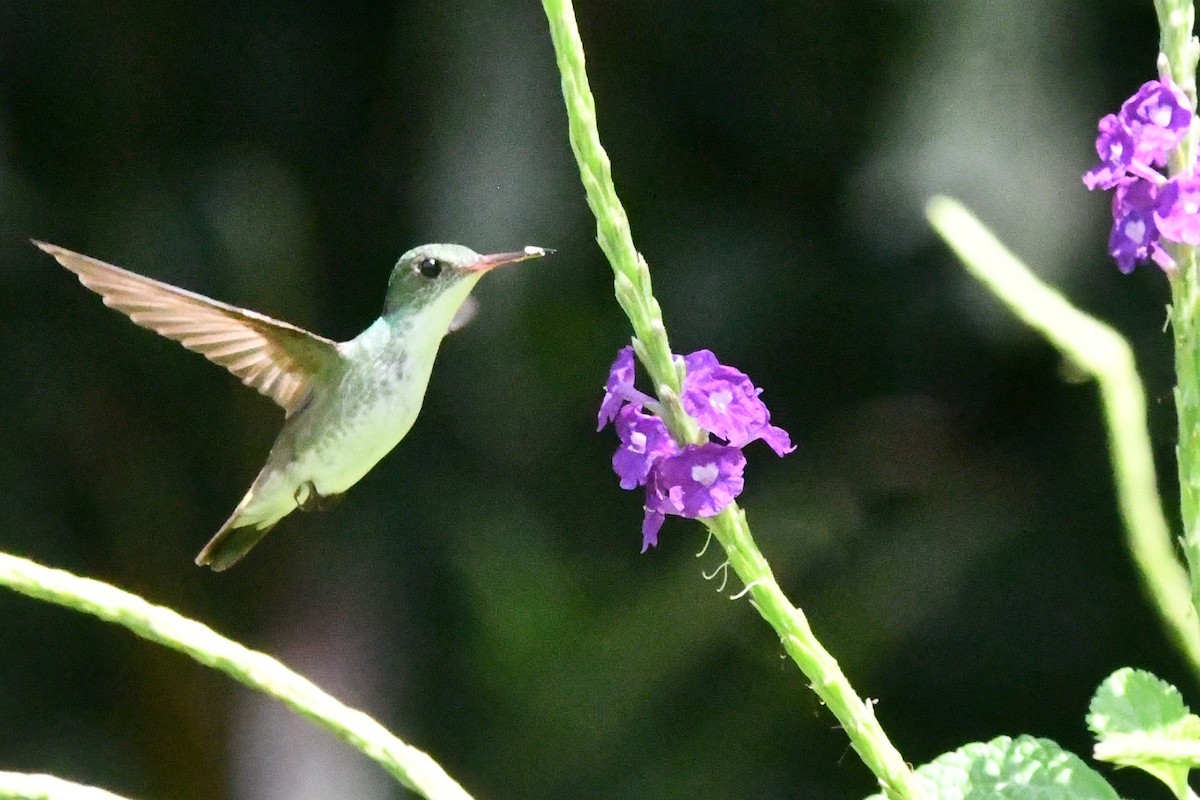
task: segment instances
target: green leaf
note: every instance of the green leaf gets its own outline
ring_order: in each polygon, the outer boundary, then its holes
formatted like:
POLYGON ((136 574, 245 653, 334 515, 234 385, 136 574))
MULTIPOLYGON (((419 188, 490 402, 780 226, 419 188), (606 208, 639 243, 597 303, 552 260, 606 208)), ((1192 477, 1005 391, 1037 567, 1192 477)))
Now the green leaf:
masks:
POLYGON ((1166 729, 1183 722, 1190 714, 1177 689, 1147 671, 1124 668, 1115 672, 1100 685, 1091 701, 1087 718, 1088 728, 1099 738, 1112 734, 1147 732, 1166 729))
MULTIPOLYGON (((1026 736, 1015 738, 999 737, 991 741, 968 744, 918 768, 915 772, 932 786, 935 800, 1119 800, 1119 795, 1101 776, 1075 755, 1062 749, 1053 741, 1026 736)), ((883 800, 883 794, 875 794, 867 800, 883 800)))
POLYGON ((1091 702, 1087 722, 1097 739, 1093 754, 1097 760, 1142 769, 1166 784, 1179 799, 1188 796, 1187 781, 1189 770, 1200 765, 1200 718, 1190 713, 1176 688, 1147 672, 1125 668, 1114 673, 1100 685, 1091 702))

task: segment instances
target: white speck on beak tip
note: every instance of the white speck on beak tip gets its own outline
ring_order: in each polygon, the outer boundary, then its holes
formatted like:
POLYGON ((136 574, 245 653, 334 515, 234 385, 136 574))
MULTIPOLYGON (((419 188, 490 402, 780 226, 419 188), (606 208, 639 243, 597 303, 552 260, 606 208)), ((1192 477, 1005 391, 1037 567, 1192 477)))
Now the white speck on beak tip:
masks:
POLYGON ((527 256, 539 257, 551 254, 556 251, 550 249, 533 246, 525 246, 523 251, 527 256))

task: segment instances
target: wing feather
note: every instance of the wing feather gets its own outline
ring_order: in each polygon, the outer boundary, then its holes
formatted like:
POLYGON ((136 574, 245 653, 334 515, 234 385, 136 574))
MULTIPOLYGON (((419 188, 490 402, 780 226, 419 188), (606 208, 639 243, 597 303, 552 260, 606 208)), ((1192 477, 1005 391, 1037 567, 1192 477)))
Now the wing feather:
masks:
POLYGON ((290 324, 163 283, 55 245, 33 242, 78 277, 83 285, 102 296, 104 304, 125 314, 136 324, 174 340, 229 370, 245 383, 278 403, 289 415, 303 403, 318 373, 340 359, 337 343, 290 324))

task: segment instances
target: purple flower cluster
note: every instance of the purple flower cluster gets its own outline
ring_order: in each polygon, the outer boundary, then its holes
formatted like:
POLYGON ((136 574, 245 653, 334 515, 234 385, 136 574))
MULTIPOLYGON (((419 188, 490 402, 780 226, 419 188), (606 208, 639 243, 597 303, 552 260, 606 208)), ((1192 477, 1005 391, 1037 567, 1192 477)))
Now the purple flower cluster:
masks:
POLYGON ((645 485, 646 496, 642 551, 657 544, 658 533, 667 514, 693 518, 715 516, 742 492, 745 459, 740 449, 753 440, 763 439, 780 457, 794 450, 787 432, 769 423, 770 414, 748 376, 738 370, 720 364, 709 350, 701 350, 682 358, 685 371, 681 399, 684 408, 707 432, 726 442, 678 445, 660 418, 645 411, 659 407, 656 400, 634 388, 635 372, 633 347, 621 349, 610 371, 600 409, 598 431, 614 421, 620 444, 611 461, 622 488, 629 490, 645 485))
POLYGON ((1100 120, 1096 146, 1101 163, 1083 175, 1083 181, 1089 189, 1113 189, 1113 224, 1108 250, 1123 273, 1130 273, 1139 262, 1151 260, 1165 270, 1174 269, 1174 262, 1160 243, 1164 241, 1200 246, 1200 181, 1189 166, 1182 174, 1167 178, 1161 172, 1171 153, 1185 137, 1194 117, 1191 104, 1183 91, 1169 80, 1147 82, 1123 104, 1119 113, 1107 115, 1100 120))

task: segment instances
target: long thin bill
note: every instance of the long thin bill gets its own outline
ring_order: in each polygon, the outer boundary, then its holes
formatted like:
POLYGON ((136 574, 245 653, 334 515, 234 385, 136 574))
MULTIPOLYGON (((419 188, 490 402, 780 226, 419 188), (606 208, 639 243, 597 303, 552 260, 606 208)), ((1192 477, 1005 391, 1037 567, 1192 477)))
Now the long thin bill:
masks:
POLYGON ((556 251, 550 249, 532 246, 526 246, 522 251, 490 254, 481 256, 478 260, 465 268, 473 271, 487 271, 503 265, 546 256, 556 251))

